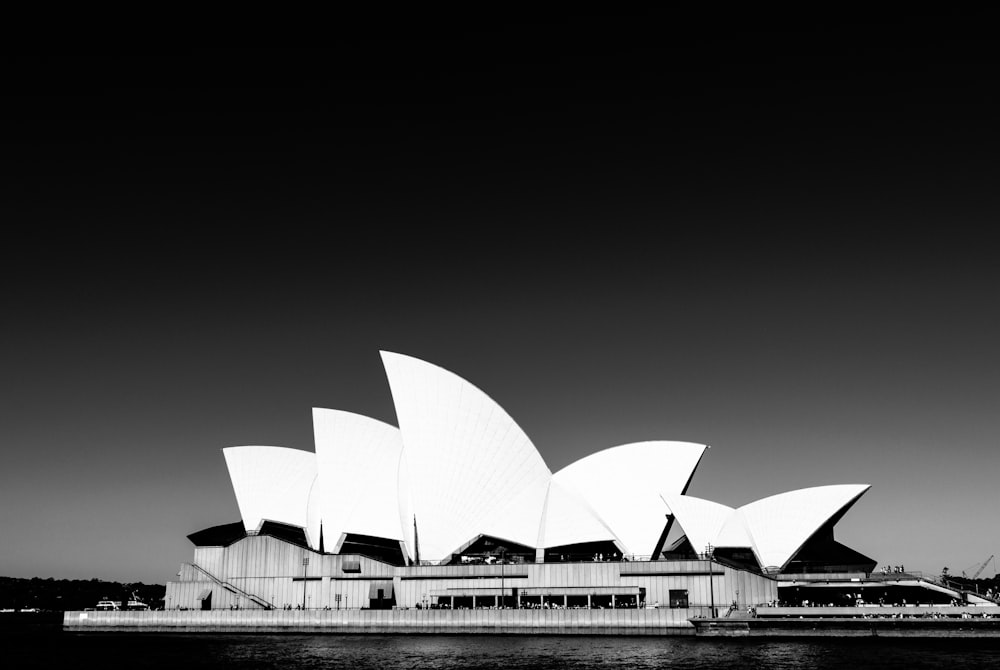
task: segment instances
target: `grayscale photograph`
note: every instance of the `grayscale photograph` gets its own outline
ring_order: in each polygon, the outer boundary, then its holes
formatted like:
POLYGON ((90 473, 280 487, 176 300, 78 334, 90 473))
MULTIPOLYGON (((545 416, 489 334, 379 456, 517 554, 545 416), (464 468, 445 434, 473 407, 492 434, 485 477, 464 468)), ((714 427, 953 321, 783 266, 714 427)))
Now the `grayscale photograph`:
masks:
POLYGON ((424 668, 994 668, 1000 665, 1000 250, 991 231, 1000 216, 1000 94, 995 42, 905 25, 718 33, 637 17, 360 35, 316 49, 108 48, 18 50, 3 85, 0 215, 4 224, 0 343, 0 659, 10 668, 424 668))

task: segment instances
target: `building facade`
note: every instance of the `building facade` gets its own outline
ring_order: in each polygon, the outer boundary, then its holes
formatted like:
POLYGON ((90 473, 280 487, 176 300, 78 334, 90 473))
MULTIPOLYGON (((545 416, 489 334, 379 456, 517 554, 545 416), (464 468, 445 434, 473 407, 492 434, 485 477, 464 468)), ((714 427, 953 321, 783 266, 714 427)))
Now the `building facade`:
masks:
POLYGON ((307 609, 418 607, 609 608, 670 607, 706 613, 714 607, 747 606, 777 600, 777 575, 798 572, 870 571, 876 562, 833 540, 833 526, 868 489, 867 485, 835 485, 782 493, 736 509, 685 495, 707 445, 672 441, 646 441, 598 451, 554 473, 515 421, 485 393, 453 373, 413 357, 383 351, 382 357, 396 410, 399 427, 345 411, 314 408, 315 452, 258 445, 226 448, 224 454, 242 518, 240 522, 192 533, 195 557, 167 587, 167 608, 206 609, 230 608, 307 609))

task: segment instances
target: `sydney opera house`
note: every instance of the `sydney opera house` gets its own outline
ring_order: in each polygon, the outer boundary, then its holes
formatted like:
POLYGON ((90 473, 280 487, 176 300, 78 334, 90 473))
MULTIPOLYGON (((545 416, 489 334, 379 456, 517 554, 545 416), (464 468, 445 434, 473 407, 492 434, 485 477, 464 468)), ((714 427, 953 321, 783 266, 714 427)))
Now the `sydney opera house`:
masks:
POLYGON ((313 409, 315 452, 268 446, 242 446, 223 449, 242 520, 193 533, 194 557, 167 586, 166 607, 194 609, 266 608, 270 609, 540 607, 629 608, 659 606, 697 612, 721 605, 767 603, 778 599, 778 584, 802 573, 870 573, 876 562, 834 540, 834 525, 868 489, 868 485, 832 485, 786 492, 736 508, 686 495, 707 445, 672 441, 649 441, 616 446, 597 452, 553 473, 527 435, 497 403, 463 378, 434 365, 402 354, 382 352, 399 427, 346 411, 313 409))

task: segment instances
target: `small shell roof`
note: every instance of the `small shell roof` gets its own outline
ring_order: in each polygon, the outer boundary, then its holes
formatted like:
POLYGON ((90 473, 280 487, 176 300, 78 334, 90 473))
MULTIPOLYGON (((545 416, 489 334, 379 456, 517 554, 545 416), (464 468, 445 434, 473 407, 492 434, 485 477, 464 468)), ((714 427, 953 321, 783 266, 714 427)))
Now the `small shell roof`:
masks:
POLYGON ((855 503, 871 486, 862 484, 811 487, 787 492, 762 499, 741 507, 738 511, 746 528, 755 542, 760 563, 763 568, 783 568, 813 534, 835 516, 855 503))
POLYGON ((685 489, 707 446, 700 444, 672 441, 646 441, 617 446, 594 453, 565 467, 553 476, 553 480, 582 497, 624 545, 626 553, 641 556, 651 555, 665 527, 668 509, 663 501, 663 495, 680 495, 685 489))
POLYGON ((719 535, 723 527, 736 510, 730 507, 711 501, 695 497, 683 495, 669 495, 664 497, 664 501, 668 508, 682 528, 694 550, 698 552, 705 552, 710 545, 715 546, 718 541, 719 535))
POLYGON ((756 501, 735 509, 709 501, 687 496, 665 496, 664 500, 681 525, 695 550, 703 551, 708 544, 717 547, 751 547, 763 569, 781 570, 817 531, 856 502, 871 487, 861 484, 813 487, 786 492, 756 501))
POLYGON ((398 473, 402 451, 402 437, 396 427, 368 417, 344 411, 314 408, 313 417, 318 475, 319 516, 323 526, 325 543, 332 549, 338 549, 339 541, 345 533, 357 533, 398 540, 403 540, 399 510, 398 473))
MULTIPOLYGON (((317 474, 315 454, 300 450, 269 446, 243 446, 224 448, 223 452, 245 529, 249 532, 257 532, 265 519, 304 528, 308 527, 310 497, 317 474)), ((318 535, 314 537, 306 534, 311 546, 318 544, 318 535)))

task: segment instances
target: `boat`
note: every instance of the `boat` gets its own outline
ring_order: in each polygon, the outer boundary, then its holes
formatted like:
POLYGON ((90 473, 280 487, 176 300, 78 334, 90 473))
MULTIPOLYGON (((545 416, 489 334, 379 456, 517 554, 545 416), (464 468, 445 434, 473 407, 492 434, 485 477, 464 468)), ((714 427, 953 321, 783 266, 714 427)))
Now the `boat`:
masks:
POLYGON ((151 609, 149 605, 146 603, 133 591, 130 598, 127 602, 125 608, 126 610, 135 611, 147 611, 151 609))

